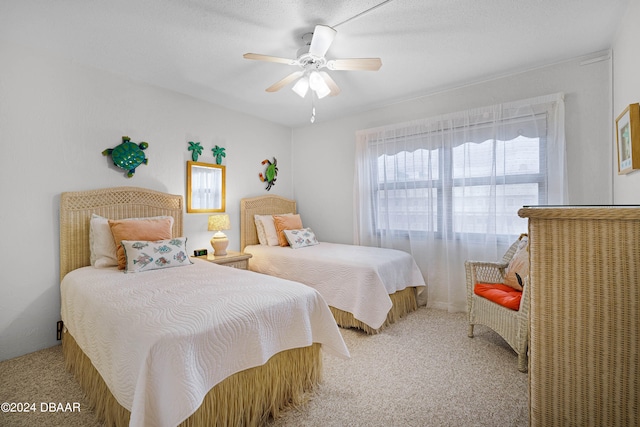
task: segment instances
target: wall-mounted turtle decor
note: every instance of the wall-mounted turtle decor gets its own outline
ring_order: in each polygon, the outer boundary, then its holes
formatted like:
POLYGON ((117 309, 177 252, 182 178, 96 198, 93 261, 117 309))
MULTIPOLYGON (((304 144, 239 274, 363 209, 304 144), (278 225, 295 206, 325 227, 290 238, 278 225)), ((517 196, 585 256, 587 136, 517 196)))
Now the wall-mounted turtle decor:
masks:
POLYGON ((198 160, 198 156, 202 154, 203 147, 200 144, 200 142, 195 142, 189 141, 189 146, 188 150, 193 152, 192 153, 192 158, 193 162, 198 160))
POLYGON ((214 156, 216 161, 216 164, 221 165, 222 163, 222 157, 226 157, 225 150, 226 149, 215 144, 215 146, 212 150, 214 156))
POLYGON ((259 177, 262 182, 267 182, 266 190, 269 191, 276 181, 278 171, 277 164, 277 159, 273 156, 273 163, 267 159, 264 160, 260 163, 263 165, 267 164, 264 174, 262 173, 259 174, 259 177))
POLYGON ((135 170, 140 164, 148 164, 148 160, 144 152, 142 151, 149 147, 147 142, 141 142, 138 144, 131 142, 129 136, 122 136, 122 143, 113 148, 105 149, 102 153, 104 156, 111 155, 112 160, 115 165, 127 171, 127 177, 133 177, 135 170))

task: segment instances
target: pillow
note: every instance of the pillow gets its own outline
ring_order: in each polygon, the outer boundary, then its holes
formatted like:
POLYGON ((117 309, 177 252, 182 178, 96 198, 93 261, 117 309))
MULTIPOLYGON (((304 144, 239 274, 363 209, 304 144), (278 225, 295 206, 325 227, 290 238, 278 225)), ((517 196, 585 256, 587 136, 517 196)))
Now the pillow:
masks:
POLYGON ((260 244, 263 245, 268 245, 268 243, 265 228, 262 222, 259 218, 261 216, 257 215, 254 215, 255 224, 258 238, 260 244))
POLYGON ((505 272, 505 276, 503 280, 504 284, 522 292, 522 286, 520 282, 524 283, 524 279, 529 275, 529 262, 528 239, 528 235, 524 234, 520 236, 518 247, 505 272))
MULTIPOLYGON (((258 234, 258 238, 261 244, 272 246, 278 246, 279 242, 277 232, 274 224, 274 220, 273 215, 255 215, 254 219, 256 223, 256 227, 258 234), (262 228, 263 234, 262 240, 260 234, 262 228)), ((286 214, 281 214, 281 216, 290 216, 294 214, 288 213, 286 214)))
POLYGON ((302 228, 304 229, 290 230, 283 230, 284 234, 291 248, 295 249, 319 244, 318 240, 313 232, 310 228, 302 228))
POLYGON ((157 217, 155 218, 125 219, 123 220, 108 220, 109 225, 116 245, 116 256, 118 263, 118 268, 123 270, 126 266, 126 257, 121 242, 124 240, 138 240, 149 241, 168 240, 172 238, 172 233, 173 217, 157 217))
POLYGON ((186 246, 187 237, 174 238, 174 239, 154 241, 142 241, 138 240, 134 241, 123 240, 121 243, 125 253, 126 258, 125 273, 133 273, 166 268, 183 266, 193 264, 187 255, 186 246))
MULTIPOLYGON (((117 266, 118 262, 116 252, 117 249, 111 229, 108 223, 108 218, 103 217, 94 213, 91 217, 90 222, 89 234, 90 254, 90 264, 96 268, 105 268, 117 266)), ((158 216, 151 219, 166 218, 174 219, 170 216, 158 216)), ((122 220, 138 220, 143 218, 128 218, 122 220)))
POLYGON ((284 233, 284 230, 288 230, 299 229, 303 228, 301 219, 299 214, 294 215, 275 215, 273 216, 275 228, 276 228, 278 243, 281 246, 288 246, 289 244, 284 233))
POLYGON ((103 268, 117 266, 116 249, 115 242, 108 223, 108 219, 93 213, 90 222, 89 236, 90 252, 90 259, 91 265, 97 268, 103 268))

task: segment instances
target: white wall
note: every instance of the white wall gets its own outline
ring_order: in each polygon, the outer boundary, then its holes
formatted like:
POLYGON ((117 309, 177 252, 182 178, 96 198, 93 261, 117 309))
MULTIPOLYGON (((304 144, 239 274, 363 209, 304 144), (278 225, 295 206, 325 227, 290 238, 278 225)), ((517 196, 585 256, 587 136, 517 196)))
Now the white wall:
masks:
MULTIPOLYGON (((607 51, 581 58, 497 79, 442 92, 391 105, 326 123, 320 123, 293 130, 294 190, 304 226, 310 226, 321 240, 345 243, 353 243, 353 193, 355 134, 357 130, 370 128, 474 108, 559 92, 565 92, 567 150, 570 204, 611 204, 611 116, 611 59, 580 65, 584 60, 610 55, 607 51)), ((323 107, 321 100, 316 107, 320 112, 323 107)))
MULTIPOLYGON (((640 0, 631 0, 621 23, 613 45, 613 74, 614 78, 613 93, 613 115, 611 120, 614 124, 616 117, 630 104, 640 102, 640 80, 638 76, 638 70, 640 66, 640 57, 638 53, 638 41, 640 37, 640 27, 637 22, 640 18, 640 0)), ((640 172, 636 171, 623 175, 617 175, 617 160, 615 148, 615 143, 612 143, 613 157, 612 167, 614 188, 613 195, 615 204, 640 204, 640 172)), ((615 129, 612 134, 612 140, 615 141, 615 129)))
MULTIPOLYGON (((571 203, 612 203, 612 167, 612 153, 611 60, 580 66, 580 59, 401 102, 341 119, 293 130, 187 97, 82 66, 47 54, 0 41, 0 143, 0 230, 5 242, 0 264, 0 361, 56 344, 54 323, 60 318, 58 228, 58 208, 60 192, 125 185, 133 185, 184 195, 188 140, 200 141, 206 150, 201 160, 213 161, 209 151, 216 144, 227 148, 227 211, 231 216, 233 229, 229 231, 230 249, 239 249, 239 198, 265 194, 264 184, 257 179, 263 158, 278 157, 279 177, 271 193, 296 198, 304 221, 324 240, 351 244, 353 237, 353 179, 355 134, 357 130, 563 91, 565 95, 571 203), (141 165, 132 179, 111 167, 100 151, 118 144, 122 135, 149 142, 149 165, 141 165)), ((627 16, 613 53, 616 67, 616 111, 640 98, 640 89, 632 74, 638 61, 633 54, 633 42, 638 33, 627 16)), ((192 248, 209 247, 210 232, 206 231, 206 214, 185 215, 185 233, 192 248)), ((623 199, 635 181, 637 189, 640 173, 613 178, 622 195, 616 197, 616 203, 639 202, 623 199)), ((639 16, 637 0, 630 8, 634 18, 639 16)))
MULTIPOLYGON (((239 250, 239 199, 263 194, 267 191, 257 175, 264 169, 260 162, 265 158, 278 157, 279 179, 270 192, 288 197, 293 195, 291 168, 291 129, 177 94, 82 66, 68 61, 0 41, 0 194, 1 198, 0 231, 4 243, 0 258, 0 361, 56 344, 55 325, 60 318, 58 219, 59 197, 61 192, 117 186, 136 186, 185 195, 186 161, 191 159, 187 141, 200 141, 205 150, 199 160, 214 163, 210 149, 218 145, 226 148, 227 186, 227 211, 230 215, 233 229, 229 231, 230 249, 239 250), (129 135, 134 142, 147 141, 149 164, 139 166, 134 178, 126 178, 123 172, 109 165, 109 159, 101 155, 102 150, 118 145, 123 135, 129 135)), ((207 231, 207 214, 185 214, 185 234, 190 248, 209 248, 211 233, 207 231)))

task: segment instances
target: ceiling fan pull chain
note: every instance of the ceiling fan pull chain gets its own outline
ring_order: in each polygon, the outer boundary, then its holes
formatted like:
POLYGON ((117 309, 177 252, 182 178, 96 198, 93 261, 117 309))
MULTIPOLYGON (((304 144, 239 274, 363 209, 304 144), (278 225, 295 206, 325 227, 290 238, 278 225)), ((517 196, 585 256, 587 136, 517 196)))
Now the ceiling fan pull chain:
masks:
POLYGON ((313 90, 311 93, 312 115, 311 113, 310 123, 311 121, 312 125, 315 121, 315 95, 313 90))

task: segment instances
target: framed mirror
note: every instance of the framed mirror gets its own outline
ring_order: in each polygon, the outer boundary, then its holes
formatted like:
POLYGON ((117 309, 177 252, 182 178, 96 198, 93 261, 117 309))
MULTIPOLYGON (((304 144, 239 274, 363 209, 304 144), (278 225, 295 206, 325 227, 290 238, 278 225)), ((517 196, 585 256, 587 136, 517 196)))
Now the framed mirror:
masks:
POLYGON ((187 161, 187 213, 200 213, 225 212, 225 178, 226 180, 225 166, 192 161, 187 161))

